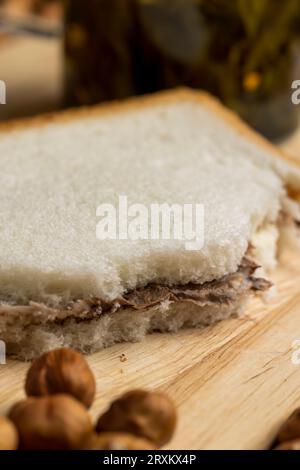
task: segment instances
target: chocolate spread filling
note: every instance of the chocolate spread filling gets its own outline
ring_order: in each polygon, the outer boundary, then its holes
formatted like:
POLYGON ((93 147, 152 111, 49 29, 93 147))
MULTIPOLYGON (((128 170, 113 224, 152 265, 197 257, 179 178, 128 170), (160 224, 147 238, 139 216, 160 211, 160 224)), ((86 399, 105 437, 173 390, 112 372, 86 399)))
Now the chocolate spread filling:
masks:
MULTIPOLYGON (((179 285, 171 286, 150 284, 143 288, 136 289, 122 296, 119 300, 120 305, 125 305, 138 310, 148 308, 164 301, 178 301, 183 300, 194 301, 206 305, 211 303, 226 304, 236 300, 238 294, 245 290, 262 291, 267 290, 271 285, 270 281, 260 278, 256 278, 252 275, 259 266, 254 262, 248 258, 244 258, 237 272, 226 275, 222 278, 201 284, 197 284, 189 283, 185 285, 179 285)), ((112 307, 108 303, 108 308, 112 307)))
POLYGON ((93 319, 108 313, 113 313, 122 309, 130 308, 139 311, 148 309, 159 304, 182 301, 195 303, 199 306, 216 305, 229 305, 237 302, 251 292, 265 291, 272 285, 268 280, 254 277, 254 272, 259 266, 248 257, 244 257, 238 269, 235 273, 228 274, 219 279, 201 284, 190 283, 183 285, 170 286, 162 284, 149 284, 144 287, 134 289, 111 301, 106 301, 97 297, 75 300, 64 306, 51 307, 39 302, 31 302, 27 305, 0 305, 0 316, 9 314, 8 318, 13 322, 16 317, 20 319, 24 325, 33 323, 38 324, 48 322, 61 323, 70 317, 80 321, 93 319))

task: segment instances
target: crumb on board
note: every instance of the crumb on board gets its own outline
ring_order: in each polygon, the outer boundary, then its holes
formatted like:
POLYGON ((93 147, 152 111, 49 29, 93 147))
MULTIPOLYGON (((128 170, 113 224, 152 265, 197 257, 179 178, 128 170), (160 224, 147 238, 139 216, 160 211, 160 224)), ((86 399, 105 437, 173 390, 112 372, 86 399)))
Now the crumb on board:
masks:
POLYGON ((119 356, 120 362, 122 362, 122 363, 127 361, 127 358, 125 354, 123 353, 119 356))

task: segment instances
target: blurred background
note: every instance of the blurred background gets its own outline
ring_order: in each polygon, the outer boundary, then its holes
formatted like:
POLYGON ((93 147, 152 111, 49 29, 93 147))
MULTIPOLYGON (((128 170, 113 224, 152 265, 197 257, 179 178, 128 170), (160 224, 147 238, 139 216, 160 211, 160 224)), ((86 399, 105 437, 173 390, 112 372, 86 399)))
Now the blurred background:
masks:
POLYGON ((293 80, 300 79, 300 0, 0 0, 0 79, 7 83, 7 105, 0 105, 0 121, 71 106, 83 105, 148 93, 183 85, 206 90, 216 95, 228 106, 234 109, 255 128, 271 139, 277 140, 291 134, 299 125, 299 108, 291 103, 291 85, 293 80))

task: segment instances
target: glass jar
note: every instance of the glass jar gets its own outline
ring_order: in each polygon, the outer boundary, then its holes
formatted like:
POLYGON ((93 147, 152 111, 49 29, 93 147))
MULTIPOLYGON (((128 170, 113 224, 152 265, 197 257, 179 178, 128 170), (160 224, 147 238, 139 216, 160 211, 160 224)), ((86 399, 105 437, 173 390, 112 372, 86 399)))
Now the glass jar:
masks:
POLYGON ((67 0, 65 4, 66 103, 70 105, 79 104, 89 104, 105 100, 118 99, 183 85, 207 90, 220 98, 225 104, 234 109, 254 127, 270 138, 280 137, 290 132, 297 125, 297 108, 291 103, 291 84, 295 76, 295 54, 298 35, 297 19, 300 15, 300 0, 108 0, 67 0))

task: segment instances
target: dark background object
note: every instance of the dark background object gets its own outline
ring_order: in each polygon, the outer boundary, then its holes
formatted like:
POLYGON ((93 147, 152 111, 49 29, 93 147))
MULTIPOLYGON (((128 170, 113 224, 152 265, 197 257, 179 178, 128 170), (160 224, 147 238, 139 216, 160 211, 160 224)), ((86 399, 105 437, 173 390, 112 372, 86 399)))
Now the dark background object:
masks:
POLYGON ((282 137, 297 126, 297 109, 291 102, 291 83, 296 77, 297 42, 299 34, 300 0, 101 0, 65 0, 66 105, 89 104, 105 100, 118 99, 137 94, 149 93, 162 89, 183 85, 205 89, 220 97, 223 102, 234 109, 257 129, 271 138, 282 137))

